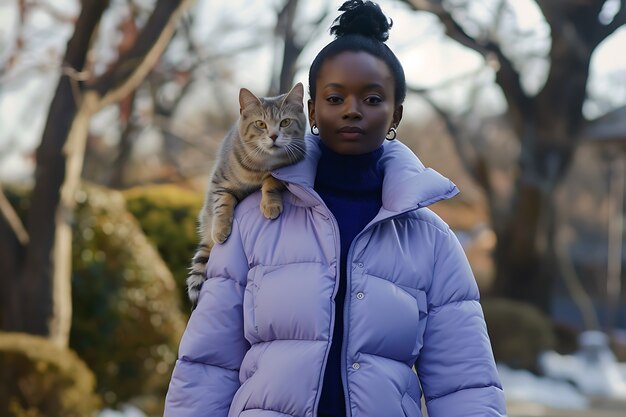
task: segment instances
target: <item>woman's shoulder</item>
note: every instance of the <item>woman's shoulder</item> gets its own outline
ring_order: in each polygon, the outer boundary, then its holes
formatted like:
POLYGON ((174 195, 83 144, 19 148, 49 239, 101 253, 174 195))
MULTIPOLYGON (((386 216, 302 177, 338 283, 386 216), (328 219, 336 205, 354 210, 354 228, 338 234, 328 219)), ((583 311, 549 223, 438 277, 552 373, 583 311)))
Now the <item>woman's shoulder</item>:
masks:
POLYGON ((431 209, 427 207, 423 207, 407 213, 407 217, 413 221, 418 222, 422 224, 426 227, 447 235, 451 232, 449 225, 438 215, 431 209))

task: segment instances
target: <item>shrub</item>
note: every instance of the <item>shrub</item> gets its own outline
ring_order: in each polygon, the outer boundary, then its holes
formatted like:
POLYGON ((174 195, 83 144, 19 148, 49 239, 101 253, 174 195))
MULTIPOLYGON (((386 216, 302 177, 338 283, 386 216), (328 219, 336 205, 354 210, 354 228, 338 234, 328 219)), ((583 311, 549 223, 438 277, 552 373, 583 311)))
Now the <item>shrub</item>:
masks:
POLYGON ((0 373, 2 380, 0 388, 0 415, 10 417, 84 417, 94 415, 100 404, 100 398, 94 393, 95 377, 72 350, 60 348, 46 338, 19 333, 0 333, 0 373))
MULTIPOLYGON (((135 219, 127 210, 121 193, 93 186, 83 186, 79 193, 74 230, 72 287, 73 291, 73 319, 70 344, 97 374, 97 389, 109 407, 140 397, 152 397, 156 407, 160 406, 168 385, 185 319, 181 313, 178 293, 171 274, 157 252, 145 237, 135 219)), ((145 410, 155 414, 159 410, 145 410)))
MULTIPOLYGON (((83 184, 76 195, 77 205, 74 217, 72 251, 72 294, 73 312, 70 345, 93 371, 96 377, 96 389, 108 407, 115 407, 124 402, 130 401, 136 403, 150 415, 159 415, 162 405, 186 317, 181 313, 179 292, 170 272, 157 252, 145 236, 134 217, 126 210, 125 201, 121 193, 83 184)), ((10 187, 4 190, 23 221, 30 202, 30 190, 10 187)))
POLYGON ((553 350, 555 346, 555 338, 551 322, 540 310, 529 304, 501 298, 486 298, 482 303, 488 330, 494 354, 496 361, 504 363, 514 368, 523 368, 534 372, 538 371, 537 357, 540 352, 547 350, 553 350))
POLYGON ((203 203, 203 195, 175 185, 154 185, 143 187, 137 187, 124 192, 128 209, 137 219, 144 233, 157 249, 161 256, 172 272, 179 291, 184 312, 191 312, 191 306, 186 291, 186 279, 191 260, 198 244, 197 233, 197 217, 203 203))

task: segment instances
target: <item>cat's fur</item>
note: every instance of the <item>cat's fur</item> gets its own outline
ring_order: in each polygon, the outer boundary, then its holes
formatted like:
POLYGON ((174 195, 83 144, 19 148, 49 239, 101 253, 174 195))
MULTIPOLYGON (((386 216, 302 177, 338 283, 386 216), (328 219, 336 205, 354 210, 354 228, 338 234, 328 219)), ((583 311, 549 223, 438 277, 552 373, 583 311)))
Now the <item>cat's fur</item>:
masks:
POLYGON ((298 83, 288 93, 275 97, 259 98, 245 88, 240 89, 240 118, 225 138, 220 149, 215 167, 211 175, 209 185, 204 204, 199 216, 199 226, 200 244, 193 258, 191 271, 187 279, 188 294, 194 308, 197 302, 201 286, 205 279, 206 265, 213 243, 223 243, 231 233, 234 207, 239 201, 260 188, 262 192, 260 208, 264 216, 269 219, 276 219, 282 211, 282 192, 285 186, 271 175, 271 170, 294 163, 302 159, 305 153, 304 133, 306 128, 306 120, 303 103, 304 89, 302 84, 298 83))

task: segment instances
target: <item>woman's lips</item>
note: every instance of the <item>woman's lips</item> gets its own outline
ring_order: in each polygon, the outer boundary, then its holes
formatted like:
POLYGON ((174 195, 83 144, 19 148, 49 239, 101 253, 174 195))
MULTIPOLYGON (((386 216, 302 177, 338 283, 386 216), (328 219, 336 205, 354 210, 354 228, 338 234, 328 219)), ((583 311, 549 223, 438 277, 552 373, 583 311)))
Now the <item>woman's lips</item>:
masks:
POLYGON ((353 140, 360 138, 365 132, 361 129, 357 127, 346 127, 339 129, 337 132, 340 136, 344 138, 344 139, 353 140))

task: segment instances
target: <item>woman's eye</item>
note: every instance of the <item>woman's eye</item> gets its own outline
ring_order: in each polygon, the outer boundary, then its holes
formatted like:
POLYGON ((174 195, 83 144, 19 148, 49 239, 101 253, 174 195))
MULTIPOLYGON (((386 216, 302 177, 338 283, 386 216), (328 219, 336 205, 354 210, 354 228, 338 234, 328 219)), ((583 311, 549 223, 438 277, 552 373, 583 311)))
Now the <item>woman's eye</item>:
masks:
POLYGON ((265 129, 267 126, 265 122, 261 120, 257 120, 256 122, 255 120, 255 124, 258 128, 262 129, 265 129))
POLYGON ((280 125, 280 127, 285 127, 289 126, 292 122, 292 120, 288 118, 286 119, 281 120, 280 125))
POLYGON ((331 103, 339 103, 341 102, 341 98, 337 96, 331 96, 327 98, 327 101, 331 103))
POLYGON ((377 104, 382 102, 382 100, 380 97, 376 96, 369 96, 371 97, 367 97, 365 101, 369 104, 377 104))

